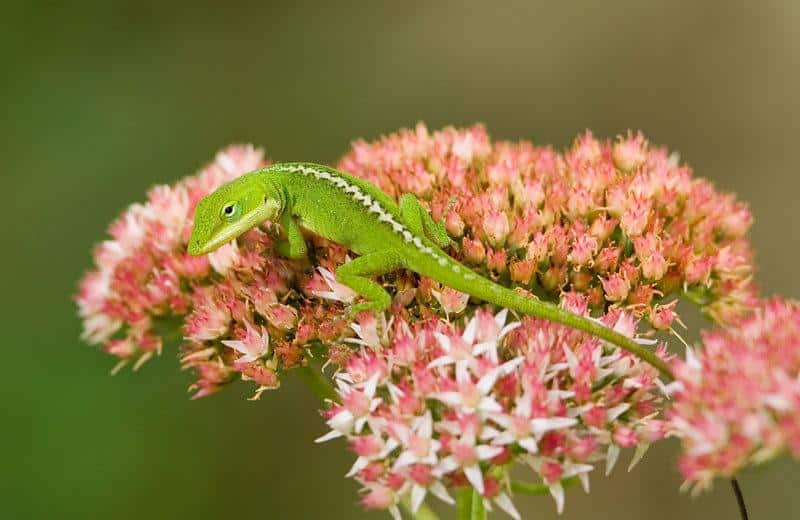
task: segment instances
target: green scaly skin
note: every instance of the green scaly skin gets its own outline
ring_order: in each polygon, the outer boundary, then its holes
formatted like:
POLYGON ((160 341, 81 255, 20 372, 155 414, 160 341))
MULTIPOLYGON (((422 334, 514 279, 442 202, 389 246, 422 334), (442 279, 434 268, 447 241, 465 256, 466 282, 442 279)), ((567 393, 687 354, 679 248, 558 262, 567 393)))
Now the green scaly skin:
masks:
POLYGON ((448 255, 441 249, 451 242, 442 224, 435 222, 412 194, 403 195, 398 204, 371 183, 325 166, 307 163, 283 163, 269 166, 246 174, 222 186, 201 200, 195 211, 193 232, 188 246, 189 255, 200 255, 209 253, 266 220, 279 222, 287 238, 277 247, 280 253, 290 258, 304 258, 307 250, 300 226, 344 246, 361 256, 337 268, 336 279, 364 297, 365 301, 351 306, 348 313, 352 316, 364 310, 384 311, 391 305, 391 297, 381 286, 370 278, 400 269, 407 269, 494 305, 566 325, 592 334, 628 351, 659 369, 667 377, 670 370, 661 359, 629 338, 592 320, 563 309, 554 304, 526 297, 481 276, 448 255))

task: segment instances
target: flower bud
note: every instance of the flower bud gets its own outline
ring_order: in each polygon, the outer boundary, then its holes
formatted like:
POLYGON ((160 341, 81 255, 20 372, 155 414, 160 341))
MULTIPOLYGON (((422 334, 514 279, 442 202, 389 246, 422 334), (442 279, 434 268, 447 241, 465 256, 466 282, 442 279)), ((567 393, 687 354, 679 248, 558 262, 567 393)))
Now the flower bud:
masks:
POLYGON ((630 290, 630 282, 617 272, 608 277, 601 280, 602 285, 605 292, 605 297, 608 301, 615 302, 621 302, 626 299, 630 290))
POLYGON ((491 211, 485 218, 483 225, 484 231, 490 244, 494 246, 501 246, 504 244, 510 230, 510 227, 507 215, 503 212, 499 211, 491 211))
POLYGON ((478 240, 467 237, 465 237, 462 242, 462 247, 465 259, 472 264, 479 264, 483 262, 486 256, 486 251, 482 242, 478 240))
POLYGON ((634 136, 629 132, 626 138, 619 137, 613 148, 612 156, 615 164, 619 169, 625 172, 631 172, 637 169, 646 161, 648 143, 640 131, 634 136))
POLYGON ((452 237, 457 238, 462 236, 465 228, 465 224, 458 212, 452 210, 447 213, 445 220, 445 228, 448 234, 452 237))
POLYGON ((501 249, 499 250, 489 250, 487 254, 487 258, 486 263, 488 268, 493 271, 497 273, 502 273, 506 271, 507 256, 508 254, 506 250, 501 249))
POLYGON ((531 260, 515 260, 509 265, 509 269, 511 280, 524 285, 528 285, 532 277, 536 270, 536 263, 531 260))

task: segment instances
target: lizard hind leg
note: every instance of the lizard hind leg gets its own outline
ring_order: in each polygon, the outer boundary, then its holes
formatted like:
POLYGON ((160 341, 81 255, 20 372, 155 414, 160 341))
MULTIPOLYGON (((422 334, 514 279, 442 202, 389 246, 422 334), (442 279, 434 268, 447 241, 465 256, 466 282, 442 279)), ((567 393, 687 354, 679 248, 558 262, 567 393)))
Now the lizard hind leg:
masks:
POLYGON ((407 193, 400 197, 399 204, 404 221, 411 231, 421 236, 425 236, 439 247, 444 248, 451 244, 451 240, 442 222, 438 222, 434 221, 428 212, 413 194, 407 193))
POLYGON ((389 308, 391 304, 391 296, 383 287, 368 277, 384 274, 395 270, 404 267, 403 261, 397 253, 389 251, 383 251, 363 255, 339 267, 336 271, 337 280, 355 291, 367 300, 353 305, 347 311, 348 317, 352 318, 362 311, 370 310, 381 312, 389 308))

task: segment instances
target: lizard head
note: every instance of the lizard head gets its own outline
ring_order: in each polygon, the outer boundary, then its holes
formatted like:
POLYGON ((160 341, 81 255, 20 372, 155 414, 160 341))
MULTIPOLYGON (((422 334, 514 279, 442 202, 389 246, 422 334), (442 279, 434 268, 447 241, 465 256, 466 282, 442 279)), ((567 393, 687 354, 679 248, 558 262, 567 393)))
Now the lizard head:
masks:
POLYGON ((264 221, 276 219, 281 213, 283 204, 277 194, 271 193, 267 185, 259 176, 260 170, 246 174, 223 185, 213 192, 200 200, 195 210, 192 233, 188 245, 188 254, 195 256, 205 254, 213 251, 264 221))

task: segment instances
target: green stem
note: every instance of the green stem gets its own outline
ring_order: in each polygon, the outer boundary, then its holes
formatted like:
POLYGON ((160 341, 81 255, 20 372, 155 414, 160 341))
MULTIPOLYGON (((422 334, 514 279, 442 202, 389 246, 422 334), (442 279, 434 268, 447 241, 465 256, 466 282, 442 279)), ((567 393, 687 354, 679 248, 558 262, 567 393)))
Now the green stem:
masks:
POLYGON ((459 490, 456 497, 457 519, 460 520, 471 520, 471 507, 472 489, 469 487, 459 490))
POLYGON ((741 520, 749 520, 749 516, 747 508, 745 502, 743 494, 737 479, 735 477, 731 479, 731 483, 733 491, 737 500, 737 503, 741 520))
POLYGON ((471 499, 471 520, 486 520, 487 516, 483 503, 483 498, 477 491, 473 489, 471 499))
POLYGON ((310 363, 303 366, 293 369, 292 372, 297 374, 306 385, 319 399, 323 403, 327 400, 336 400, 337 396, 329 379, 324 376, 319 370, 310 363))
POLYGON ((460 490, 457 494, 456 503, 458 520, 486 520, 487 517, 482 498, 480 494, 470 486, 460 490))

